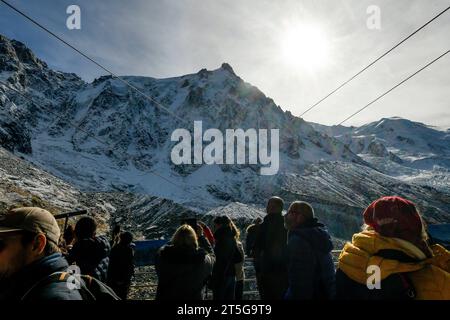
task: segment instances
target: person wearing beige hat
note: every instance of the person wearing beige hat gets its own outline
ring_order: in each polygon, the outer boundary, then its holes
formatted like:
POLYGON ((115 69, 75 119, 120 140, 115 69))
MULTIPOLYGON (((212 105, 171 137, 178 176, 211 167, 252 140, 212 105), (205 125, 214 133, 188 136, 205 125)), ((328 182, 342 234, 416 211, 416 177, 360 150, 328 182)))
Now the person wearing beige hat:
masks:
POLYGON ((58 242, 60 235, 60 229, 53 215, 46 210, 35 207, 24 207, 11 210, 4 214, 0 214, 0 300, 26 300, 30 301, 49 300, 82 300, 79 291, 65 282, 40 283, 55 272, 66 272, 69 266, 67 262, 59 251, 58 242))

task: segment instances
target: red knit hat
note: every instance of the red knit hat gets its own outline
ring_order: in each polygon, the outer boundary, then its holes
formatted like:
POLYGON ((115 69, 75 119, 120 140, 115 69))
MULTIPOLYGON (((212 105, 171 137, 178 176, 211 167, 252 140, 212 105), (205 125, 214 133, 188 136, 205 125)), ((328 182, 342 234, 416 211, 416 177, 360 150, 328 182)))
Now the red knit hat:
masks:
POLYGON ((422 244, 422 222, 418 212, 415 206, 412 202, 397 196, 390 196, 386 197, 383 197, 371 203, 363 213, 364 222, 371 227, 382 236, 399 238, 410 242, 417 245, 422 244))

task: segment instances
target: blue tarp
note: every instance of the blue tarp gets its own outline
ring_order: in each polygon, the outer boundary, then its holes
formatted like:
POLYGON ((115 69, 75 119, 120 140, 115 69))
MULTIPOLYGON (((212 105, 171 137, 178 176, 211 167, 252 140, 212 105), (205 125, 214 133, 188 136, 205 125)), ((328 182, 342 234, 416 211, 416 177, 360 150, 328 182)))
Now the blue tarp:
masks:
POLYGON ((134 241, 135 246, 134 251, 135 249, 135 266, 142 266, 153 265, 155 262, 155 255, 160 247, 164 246, 168 241, 166 240, 145 240, 141 241, 134 241))
POLYGON ((430 237, 432 238, 433 242, 441 244, 445 247, 449 248, 450 246, 450 224, 437 224, 435 225, 428 225, 428 232, 430 237))

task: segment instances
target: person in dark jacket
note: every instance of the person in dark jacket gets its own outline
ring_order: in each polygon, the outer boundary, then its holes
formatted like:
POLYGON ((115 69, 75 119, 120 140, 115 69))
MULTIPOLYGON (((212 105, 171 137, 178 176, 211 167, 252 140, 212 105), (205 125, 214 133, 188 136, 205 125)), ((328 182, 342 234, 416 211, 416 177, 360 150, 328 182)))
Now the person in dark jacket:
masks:
POLYGON ((216 242, 214 249, 216 260, 214 267, 211 281, 211 285, 213 290, 213 300, 235 300, 236 273, 235 265, 241 263, 244 258, 238 248, 237 240, 238 234, 236 228, 234 228, 230 218, 226 216, 221 216, 214 219, 215 229, 214 235, 216 242))
POLYGON ((134 250, 132 246, 133 237, 130 232, 122 232, 119 237, 119 242, 112 248, 109 261, 107 283, 122 300, 126 300, 128 295, 131 283, 131 279, 134 274, 134 250))
POLYGON ((263 220, 259 217, 257 217, 251 225, 247 227, 246 232, 246 241, 245 252, 247 256, 252 257, 254 256, 254 249, 257 236, 260 226, 263 220))
POLYGON ((196 234, 191 226, 186 224, 179 227, 174 234, 170 243, 161 248, 156 256, 155 266, 158 278, 158 283, 156 296, 156 300, 203 300, 203 294, 202 290, 211 274, 214 262, 214 255, 207 253, 203 248, 199 248, 196 234))
POLYGON ((75 263, 80 269, 82 275, 90 275, 103 282, 106 282, 107 278, 107 273, 109 261, 110 244, 107 238, 103 236, 96 236, 97 225, 94 219, 90 217, 82 217, 77 223, 75 227, 76 240, 67 258, 70 264, 75 263))
POLYGON ((69 265, 59 252, 58 243, 60 232, 58 225, 52 214, 44 209, 33 207, 25 207, 11 210, 0 218, 0 300, 19 301, 78 300, 83 300, 78 288, 69 288, 66 282, 56 281, 44 281, 56 272, 67 272, 69 265))
POLYGON ((291 204, 285 217, 285 221, 286 227, 289 231, 288 236, 288 272, 289 286, 285 298, 290 300, 309 299, 324 299, 326 300, 335 298, 335 274, 334 265, 331 252, 333 248, 330 236, 325 226, 317 221, 314 215, 314 211, 310 204, 300 201, 296 201, 291 204))
POLYGON ((246 232, 247 233, 246 240, 245 252, 248 257, 253 258, 253 265, 255 272, 256 281, 258 293, 262 291, 261 278, 261 271, 260 262, 258 258, 255 254, 255 246, 258 234, 263 220, 258 216, 251 225, 247 227, 246 232))
POLYGON ((284 226, 284 220, 282 214, 284 203, 282 199, 278 197, 273 197, 268 201, 267 208, 267 215, 260 227, 254 247, 254 257, 255 261, 260 267, 260 274, 256 276, 260 278, 260 285, 259 289, 261 299, 266 300, 279 300, 283 299, 285 293, 288 285, 287 266, 287 231, 284 226))

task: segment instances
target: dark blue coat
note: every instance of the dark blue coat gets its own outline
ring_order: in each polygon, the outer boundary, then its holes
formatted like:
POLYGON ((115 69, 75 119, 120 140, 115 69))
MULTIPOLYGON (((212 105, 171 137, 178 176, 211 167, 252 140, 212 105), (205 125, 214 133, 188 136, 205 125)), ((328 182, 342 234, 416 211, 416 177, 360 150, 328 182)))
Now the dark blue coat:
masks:
POLYGON ((66 272, 69 265, 59 252, 40 259, 32 263, 13 275, 4 283, 0 283, 0 300, 11 300, 20 301, 18 300, 33 301, 64 300, 83 300, 77 289, 69 289, 66 282, 62 281, 43 281, 41 285, 36 286, 31 292, 28 291, 40 281, 44 279, 48 279, 48 276, 56 272, 66 272), (24 297, 27 292, 30 293, 24 297))
POLYGON ((319 223, 314 218, 314 220, 289 232, 288 237, 288 266, 289 288, 285 299, 333 299, 335 295, 335 271, 331 253, 333 246, 331 239, 325 226, 319 223))

